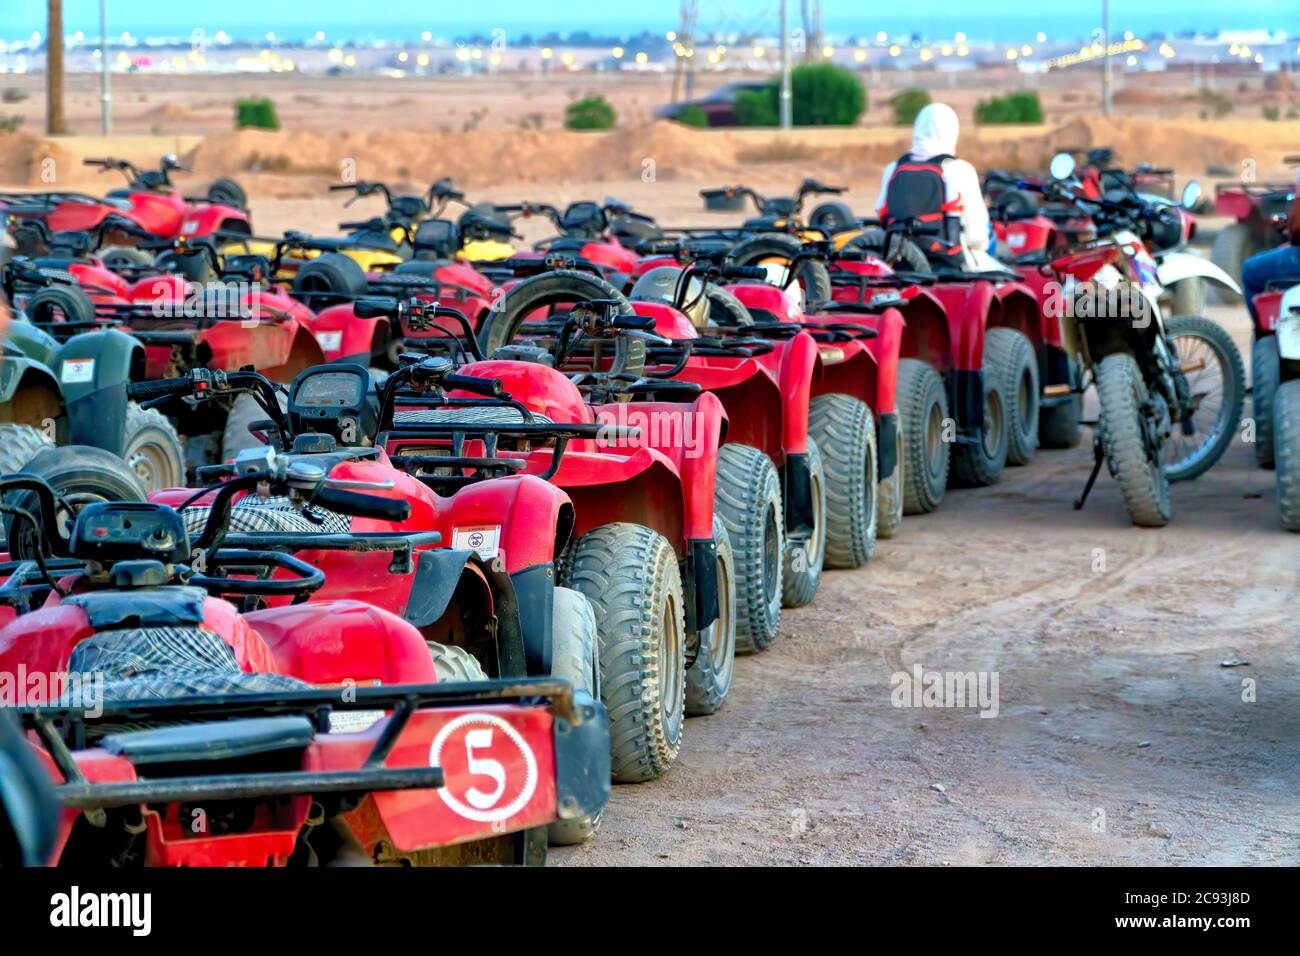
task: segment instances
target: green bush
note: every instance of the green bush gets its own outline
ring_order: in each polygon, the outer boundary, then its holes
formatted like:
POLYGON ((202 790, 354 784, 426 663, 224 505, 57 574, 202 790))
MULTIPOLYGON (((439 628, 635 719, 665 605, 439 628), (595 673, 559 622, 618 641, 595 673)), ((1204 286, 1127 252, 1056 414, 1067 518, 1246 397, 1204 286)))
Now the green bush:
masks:
MULTIPOLYGON (((847 68, 828 64, 807 64, 796 67, 791 73, 792 119, 795 126, 855 125, 867 108, 866 92, 857 74, 847 68)), ((737 123, 742 126, 774 126, 779 124, 780 80, 774 80, 760 90, 741 92, 736 99, 737 123)))
POLYGON ((710 125, 707 113, 698 106, 691 104, 686 106, 674 117, 675 121, 683 125, 701 128, 705 128, 710 125))
POLYGON ((1228 97, 1214 90, 1203 87, 1198 90, 1198 100, 1201 105, 1200 115, 1201 119, 1215 119, 1224 117, 1233 112, 1233 103, 1228 97))
POLYGON ((243 98, 236 101, 236 125, 238 129, 249 128, 255 128, 276 130, 280 128, 274 104, 269 98, 243 98))
POLYGON ((612 130, 616 124, 616 113, 611 104, 602 96, 593 96, 575 101, 567 106, 565 124, 566 128, 574 130, 612 130))
POLYGON ((1265 120, 1271 121, 1275 121, 1279 120, 1281 113, 1280 107, 1273 105, 1265 105, 1262 109, 1262 113, 1265 120))
POLYGON ((749 90, 740 92, 736 98, 735 109, 738 125, 748 127, 767 127, 779 125, 779 84, 759 90, 749 90))
POLYGON ((977 124, 1038 124, 1043 122, 1043 115, 1038 94, 1033 92, 1020 92, 1001 97, 994 97, 988 100, 981 100, 976 107, 975 116, 977 124))
POLYGON ((923 89, 911 88, 902 91, 894 95, 889 102, 894 112, 894 124, 898 126, 911 126, 914 122, 918 113, 926 106, 932 102, 929 92, 923 89))

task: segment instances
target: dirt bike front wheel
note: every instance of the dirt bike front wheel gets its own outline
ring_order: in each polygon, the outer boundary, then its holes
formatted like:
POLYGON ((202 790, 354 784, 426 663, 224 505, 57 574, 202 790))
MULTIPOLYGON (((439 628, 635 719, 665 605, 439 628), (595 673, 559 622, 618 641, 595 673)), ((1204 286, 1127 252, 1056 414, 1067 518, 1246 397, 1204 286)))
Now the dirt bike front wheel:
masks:
POLYGON ((1209 469, 1227 450, 1240 424, 1245 392, 1245 371, 1240 353, 1227 331, 1211 320, 1198 316, 1177 316, 1166 322, 1166 335, 1172 346, 1173 360, 1186 382, 1187 406, 1180 421, 1174 423, 1171 436, 1161 449, 1161 462, 1170 481, 1192 480, 1209 469))

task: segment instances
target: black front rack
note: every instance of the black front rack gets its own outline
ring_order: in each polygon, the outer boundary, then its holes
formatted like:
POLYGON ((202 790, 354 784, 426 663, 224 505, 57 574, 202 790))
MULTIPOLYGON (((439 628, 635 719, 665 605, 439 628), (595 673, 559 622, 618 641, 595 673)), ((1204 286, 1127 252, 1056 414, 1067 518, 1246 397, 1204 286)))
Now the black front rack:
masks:
POLYGON ((203 696, 104 703, 93 718, 82 707, 30 706, 12 708, 24 727, 36 733, 66 782, 53 788, 61 806, 83 809, 102 818, 104 808, 177 801, 250 799, 274 796, 435 788, 443 787, 445 776, 441 767, 389 768, 384 763, 414 714, 424 707, 454 708, 506 703, 545 705, 554 716, 576 726, 585 720, 584 708, 575 706, 574 691, 569 681, 550 678, 516 678, 499 680, 356 688, 346 696, 336 689, 203 696), (189 724, 275 716, 305 716, 320 734, 329 732, 331 714, 340 711, 388 711, 389 719, 359 770, 328 772, 277 772, 203 775, 139 780, 125 783, 88 783, 75 762, 68 744, 83 748, 99 725, 189 724))

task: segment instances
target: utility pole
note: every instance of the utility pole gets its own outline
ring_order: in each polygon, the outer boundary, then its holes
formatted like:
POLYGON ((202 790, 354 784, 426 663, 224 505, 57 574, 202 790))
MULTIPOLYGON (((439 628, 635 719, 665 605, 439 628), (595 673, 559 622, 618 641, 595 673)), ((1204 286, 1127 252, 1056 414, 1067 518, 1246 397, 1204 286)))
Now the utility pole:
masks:
POLYGON ((1103 63, 1102 78, 1102 100, 1103 114, 1107 117, 1112 116, 1112 65, 1109 50, 1109 0, 1102 0, 1103 63))
POLYGON ((681 0, 679 11, 679 27, 676 33, 675 48, 683 51, 675 56, 672 102, 676 102, 680 97, 684 85, 686 98, 692 96, 694 75, 693 64, 693 50, 695 25, 698 14, 698 0, 681 0))
POLYGON ((46 131, 50 136, 66 133, 63 104, 64 50, 61 0, 48 0, 47 8, 46 63, 46 131))
POLYGON ((787 130, 792 127, 792 107, 790 35, 788 17, 788 0, 780 0, 780 29, 781 33, 780 62, 781 76, 779 100, 780 129, 787 130))
POLYGON ((815 62, 821 58, 822 41, 821 36, 820 5, 819 0, 801 0, 801 18, 803 26, 805 39, 803 59, 807 61, 815 62))
POLYGON ((111 132, 111 110, 110 67, 108 57, 106 0, 99 0, 100 20, 100 69, 101 75, 100 82, 101 90, 100 94, 101 104, 101 135, 108 136, 111 132))

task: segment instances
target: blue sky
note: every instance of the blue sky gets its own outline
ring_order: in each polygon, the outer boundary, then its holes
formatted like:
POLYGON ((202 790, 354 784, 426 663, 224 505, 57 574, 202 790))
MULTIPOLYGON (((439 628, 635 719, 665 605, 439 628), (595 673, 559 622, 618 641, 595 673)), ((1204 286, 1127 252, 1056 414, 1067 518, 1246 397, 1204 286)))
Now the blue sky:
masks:
MULTIPOLYGON (((622 33, 673 27, 678 7, 677 0, 639 1, 624 4, 575 2, 549 8, 535 0, 479 0, 471 5, 438 0, 389 0, 370 6, 350 0, 319 0, 310 4, 271 3, 266 0, 202 0, 172 5, 158 0, 108 0, 110 32, 187 35, 194 26, 248 37, 271 29, 284 36, 301 37, 319 30, 341 36, 415 37, 425 29, 440 35, 502 27, 513 33, 584 29, 594 32, 622 33)), ((1079 36, 1099 22, 1100 0, 1069 0, 1056 4, 1028 3, 1023 0, 932 0, 904 7, 861 0, 822 0, 823 19, 828 31, 841 33, 914 32, 940 37, 960 30, 977 39, 1017 38, 1042 30, 1050 35, 1079 36)), ((1112 0, 1112 22, 1116 29, 1151 30, 1274 28, 1300 33, 1300 2, 1285 0, 1112 0)), ((778 0, 701 0, 702 28, 774 30, 778 0)), ((12 39, 45 29, 45 4, 39 0, 5 0, 5 15, 0 20, 0 35, 12 39)), ((98 32, 98 0, 64 0, 65 31, 98 32)), ((800 0, 789 0, 794 15, 800 0)))

